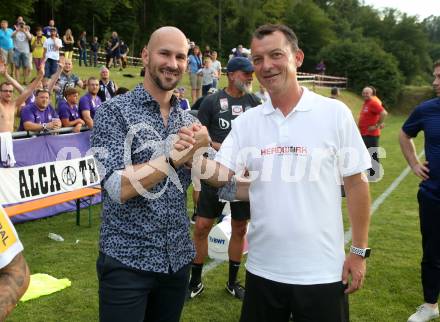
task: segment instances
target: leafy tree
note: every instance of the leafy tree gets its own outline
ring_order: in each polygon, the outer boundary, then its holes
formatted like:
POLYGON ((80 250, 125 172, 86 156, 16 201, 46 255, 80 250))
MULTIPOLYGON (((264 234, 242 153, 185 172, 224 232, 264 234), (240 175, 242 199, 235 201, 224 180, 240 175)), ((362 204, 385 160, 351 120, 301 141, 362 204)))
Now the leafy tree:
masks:
POLYGON ((268 23, 279 23, 282 21, 287 9, 289 5, 289 0, 266 0, 262 6, 261 13, 258 18, 257 25, 260 25, 268 23))
POLYGON ((398 63, 394 56, 386 52, 378 45, 373 41, 363 39, 357 42, 347 40, 331 44, 322 49, 320 53, 327 63, 327 70, 329 74, 348 77, 350 82, 349 86, 356 91, 360 92, 365 85, 372 85, 376 87, 381 97, 388 104, 394 103, 402 87, 402 75, 398 68, 398 63))
POLYGON ((319 50, 332 42, 337 38, 332 28, 333 27, 333 23, 323 10, 318 6, 312 2, 306 1, 300 1, 295 3, 288 9, 284 22, 295 31, 299 40, 299 46, 305 52, 304 70, 314 71, 314 67, 320 59, 319 54, 319 50))
POLYGON ((403 14, 398 16, 398 21, 391 29, 390 38, 384 42, 383 48, 394 55, 399 60, 399 67, 406 79, 406 83, 411 83, 417 76, 430 70, 431 68, 431 60, 428 53, 428 37, 424 32, 422 24, 418 23, 416 17, 403 14))
POLYGON ((435 16, 431 15, 423 20, 423 26, 426 33, 430 41, 433 42, 440 43, 440 16, 435 16))
POLYGON ((9 26, 11 26, 15 23, 16 19, 19 15, 23 16, 25 21, 28 23, 33 22, 34 4, 37 0, 24 0, 22 1, 0 1, 0 6, 1 20, 6 20, 9 22, 9 26))

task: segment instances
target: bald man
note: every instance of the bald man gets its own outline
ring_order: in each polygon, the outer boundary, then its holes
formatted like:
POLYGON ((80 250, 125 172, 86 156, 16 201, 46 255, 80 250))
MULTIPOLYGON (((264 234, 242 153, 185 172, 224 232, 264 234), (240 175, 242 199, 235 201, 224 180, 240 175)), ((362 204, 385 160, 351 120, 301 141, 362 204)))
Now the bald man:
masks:
POLYGON ((381 131, 384 127, 384 122, 387 112, 380 101, 375 95, 375 88, 368 86, 363 89, 362 94, 364 101, 362 108, 360 112, 358 126, 363 140, 371 156, 372 166, 369 170, 369 175, 368 177, 369 181, 375 181, 380 177, 379 168, 380 170, 379 163, 378 150, 381 131))
POLYGON ((152 34, 147 46, 142 50, 142 59, 145 70, 144 81, 131 91, 103 103, 96 113, 91 141, 97 152, 95 156, 102 166, 103 203, 99 258, 96 263, 99 283, 99 307, 100 321, 179 321, 188 285, 190 264, 195 255, 193 244, 190 238, 189 221, 186 210, 186 192, 191 180, 190 170, 182 166, 193 157, 195 149, 209 146, 209 136, 206 128, 197 123, 192 116, 181 109, 173 91, 187 68, 187 58, 188 46, 185 35, 175 27, 162 27, 152 34), (176 149, 173 138, 184 127, 194 130, 186 138, 185 149, 179 153, 176 149))

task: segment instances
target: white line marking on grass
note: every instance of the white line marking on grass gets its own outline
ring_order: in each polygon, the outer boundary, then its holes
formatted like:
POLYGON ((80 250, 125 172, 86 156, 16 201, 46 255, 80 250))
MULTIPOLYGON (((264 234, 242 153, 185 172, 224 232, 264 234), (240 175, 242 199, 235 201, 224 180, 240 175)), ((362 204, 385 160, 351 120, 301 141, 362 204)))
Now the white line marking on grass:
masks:
MULTIPOLYGON (((410 167, 408 165, 401 173, 390 185, 372 204, 371 209, 371 217, 380 206, 387 198, 398 186, 405 178, 411 171, 410 167)), ((345 244, 346 244, 351 241, 352 235, 352 229, 351 227, 345 232, 344 236, 344 240, 345 244)), ((424 149, 418 156, 419 160, 424 154, 424 149)))
POLYGON ((225 262, 226 261, 218 260, 213 260, 208 264, 203 267, 202 275, 203 277, 206 273, 215 268, 221 264, 225 262))

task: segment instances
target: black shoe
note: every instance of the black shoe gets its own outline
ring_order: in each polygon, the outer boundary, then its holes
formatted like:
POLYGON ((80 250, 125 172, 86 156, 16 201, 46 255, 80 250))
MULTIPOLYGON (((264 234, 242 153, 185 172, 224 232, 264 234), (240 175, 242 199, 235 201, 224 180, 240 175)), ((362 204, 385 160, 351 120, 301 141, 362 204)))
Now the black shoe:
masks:
POLYGON ((186 296, 186 300, 189 300, 194 298, 202 293, 204 289, 204 286, 202 282, 201 281, 198 285, 194 286, 189 286, 186 296))
POLYGON ((237 298, 241 300, 243 300, 245 293, 245 288, 242 286, 237 282, 231 286, 228 281, 225 288, 228 293, 237 298))

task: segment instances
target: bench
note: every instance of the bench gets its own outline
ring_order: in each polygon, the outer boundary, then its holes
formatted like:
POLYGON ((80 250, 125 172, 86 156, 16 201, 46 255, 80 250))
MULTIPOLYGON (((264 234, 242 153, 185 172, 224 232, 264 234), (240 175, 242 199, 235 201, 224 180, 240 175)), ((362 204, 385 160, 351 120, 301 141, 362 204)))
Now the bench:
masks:
POLYGON ((80 226, 80 211, 81 199, 87 198, 88 211, 89 219, 89 228, 91 225, 91 211, 92 197, 96 195, 101 192, 101 188, 97 187, 87 187, 76 190, 58 194, 39 199, 26 202, 20 204, 7 207, 4 208, 9 217, 12 217, 21 214, 45 208, 53 206, 74 200, 76 201, 76 224, 80 226))

